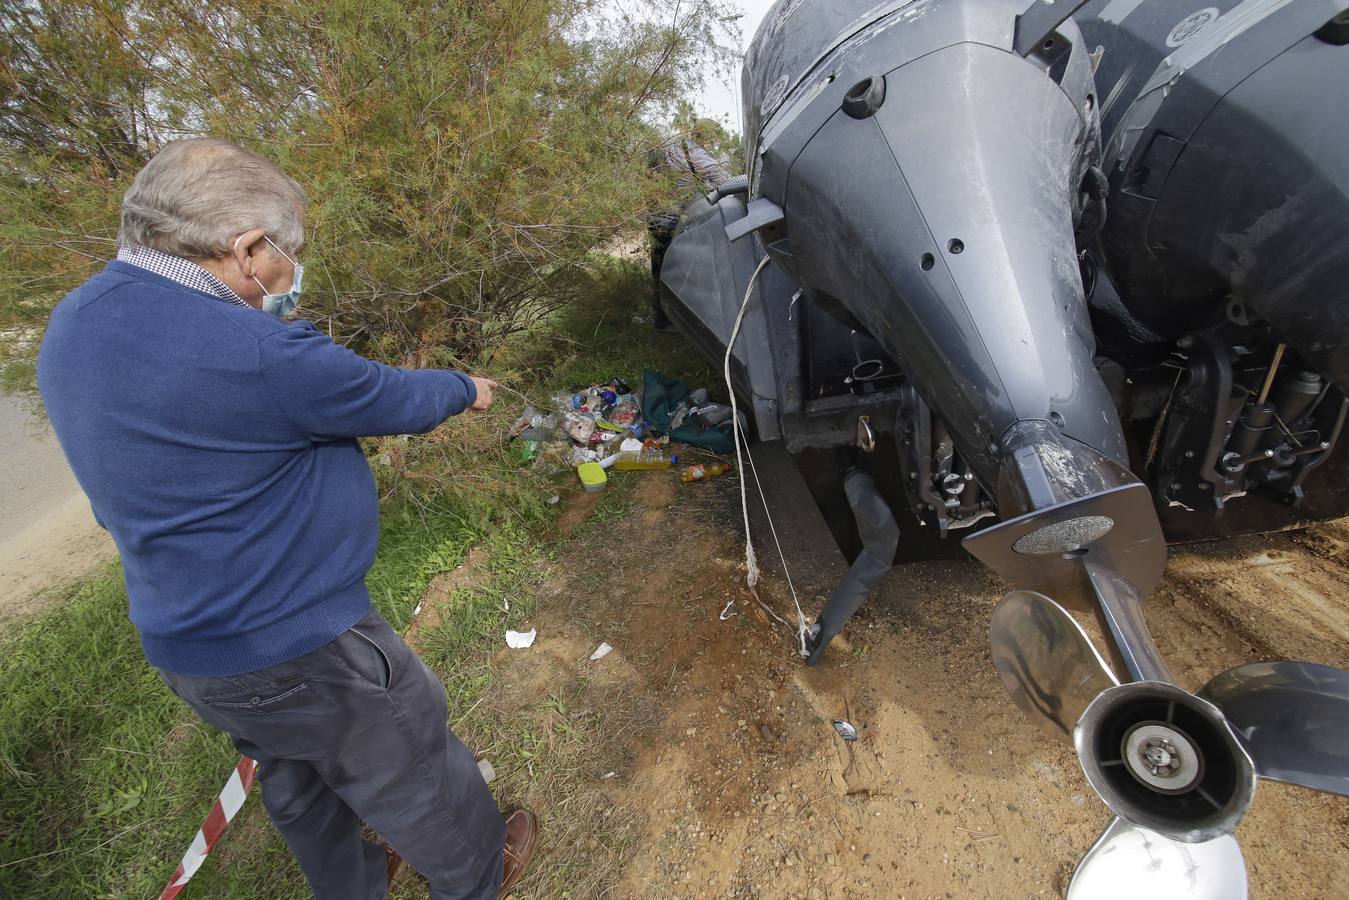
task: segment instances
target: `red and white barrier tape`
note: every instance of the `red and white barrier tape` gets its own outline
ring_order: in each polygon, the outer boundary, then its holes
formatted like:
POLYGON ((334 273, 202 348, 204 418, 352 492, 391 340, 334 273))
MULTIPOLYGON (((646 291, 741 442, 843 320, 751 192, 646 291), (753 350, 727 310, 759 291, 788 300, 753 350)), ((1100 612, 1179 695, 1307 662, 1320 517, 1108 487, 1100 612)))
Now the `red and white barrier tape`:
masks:
POLYGON ((167 886, 160 895, 160 900, 171 900, 176 897, 200 867, 225 830, 227 825, 241 809, 254 780, 256 769, 256 761, 242 755, 167 886))

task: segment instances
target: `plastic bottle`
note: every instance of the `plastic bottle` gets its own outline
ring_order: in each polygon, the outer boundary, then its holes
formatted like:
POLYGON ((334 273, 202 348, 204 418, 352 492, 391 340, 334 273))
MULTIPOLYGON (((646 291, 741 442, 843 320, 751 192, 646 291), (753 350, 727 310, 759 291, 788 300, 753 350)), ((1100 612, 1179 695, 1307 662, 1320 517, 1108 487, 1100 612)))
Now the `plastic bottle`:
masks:
POLYGON ((620 452, 614 465, 615 469, 627 471, 638 470, 652 470, 667 469, 678 463, 678 455, 671 455, 662 450, 647 449, 639 452, 620 452))
POLYGON ((710 464, 696 464, 685 467, 680 474, 680 479, 685 483, 712 479, 728 472, 732 469, 731 465, 720 463, 712 463, 710 464))

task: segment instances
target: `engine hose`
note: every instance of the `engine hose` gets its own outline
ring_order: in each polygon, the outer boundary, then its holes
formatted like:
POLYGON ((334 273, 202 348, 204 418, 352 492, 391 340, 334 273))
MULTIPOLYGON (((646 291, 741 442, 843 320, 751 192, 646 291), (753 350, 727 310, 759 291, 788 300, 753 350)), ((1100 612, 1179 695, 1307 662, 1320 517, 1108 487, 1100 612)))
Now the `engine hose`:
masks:
POLYGON ((889 506, 879 492, 871 476, 860 470, 854 470, 845 477, 844 487, 864 547, 835 589, 813 628, 807 664, 813 666, 817 664, 827 646, 868 598, 885 574, 892 568, 899 537, 899 528, 889 506))

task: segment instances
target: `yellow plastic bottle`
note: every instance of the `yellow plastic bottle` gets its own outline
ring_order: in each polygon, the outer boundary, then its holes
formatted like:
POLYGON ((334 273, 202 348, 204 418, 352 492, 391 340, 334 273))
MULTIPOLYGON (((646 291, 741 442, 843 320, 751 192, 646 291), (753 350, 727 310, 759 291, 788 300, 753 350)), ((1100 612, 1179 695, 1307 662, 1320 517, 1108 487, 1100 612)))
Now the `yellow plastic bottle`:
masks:
POLYGON ((678 460, 678 456, 666 454, 663 450, 644 450, 638 451, 620 452, 614 465, 615 469, 626 471, 654 470, 667 469, 676 464, 678 460))
POLYGON ((712 463, 710 464, 696 464, 685 467, 680 474, 681 481, 686 483, 707 480, 717 477, 731 471, 732 466, 722 463, 712 463))

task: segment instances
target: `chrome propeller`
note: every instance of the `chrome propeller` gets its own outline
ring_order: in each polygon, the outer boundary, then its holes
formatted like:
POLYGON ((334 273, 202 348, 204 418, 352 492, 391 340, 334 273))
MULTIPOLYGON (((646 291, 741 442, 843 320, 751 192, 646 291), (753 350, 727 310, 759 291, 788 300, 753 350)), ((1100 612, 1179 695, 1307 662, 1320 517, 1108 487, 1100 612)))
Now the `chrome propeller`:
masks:
POLYGON ((1135 900, 1140 897, 1173 898, 1177 900, 1237 900, 1247 897, 1247 878, 1243 856, 1235 838, 1230 833, 1198 844, 1175 841, 1116 818, 1079 864, 1067 891, 1067 900, 1135 900))
POLYGON ((1119 683, 1078 622, 1064 609, 1044 594, 1028 590, 1013 590, 995 608, 991 618, 990 637, 993 662, 1008 693, 1019 708, 1046 731, 1057 737, 1071 739, 1074 727, 1084 711, 1098 695, 1119 683))
POLYGON ((1259 777, 1349 797, 1349 671, 1313 663, 1287 661, 1249 664, 1230 669, 1209 681, 1198 694, 1219 707, 1253 758, 1259 777))
POLYGON ((1079 865, 1067 894, 1072 899, 1152 896, 1237 899, 1247 897, 1244 859, 1232 833, 1250 801, 1256 776, 1349 796, 1349 671, 1305 662, 1256 663, 1240 666, 1216 676, 1194 696, 1166 682, 1127 680, 1122 684, 1073 615, 1044 593, 1013 589, 994 609, 990 629, 992 657, 1002 682, 1017 706, 1049 733, 1073 740, 1087 778, 1117 817, 1079 865))

